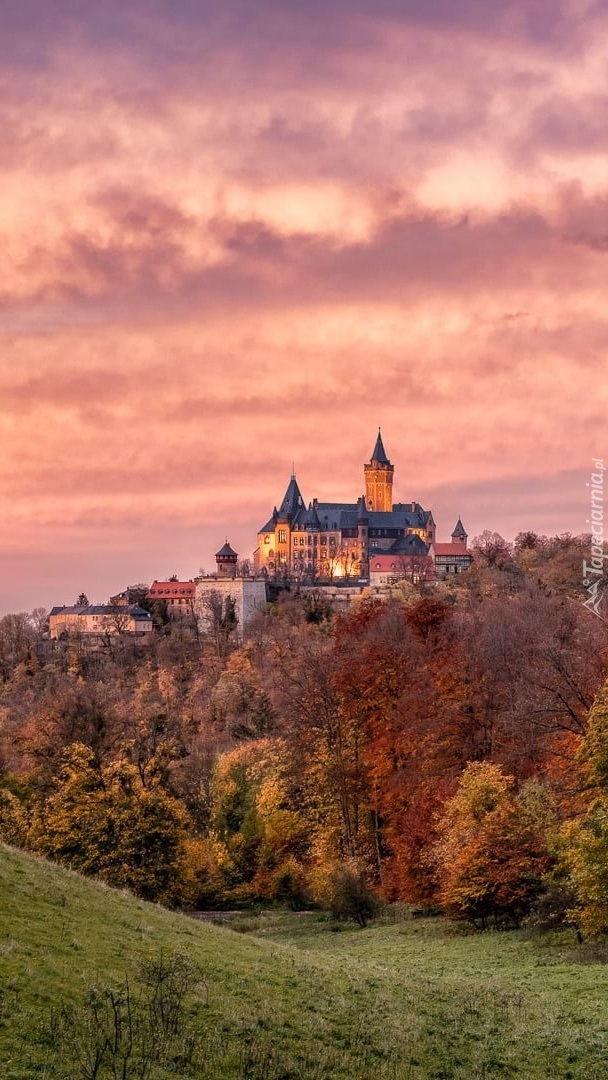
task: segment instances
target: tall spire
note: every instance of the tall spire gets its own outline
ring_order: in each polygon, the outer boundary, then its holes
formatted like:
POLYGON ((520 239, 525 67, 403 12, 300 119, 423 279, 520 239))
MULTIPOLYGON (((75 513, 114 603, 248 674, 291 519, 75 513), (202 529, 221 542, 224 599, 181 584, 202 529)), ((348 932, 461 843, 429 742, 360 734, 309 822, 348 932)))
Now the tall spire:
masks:
POLYGON ((286 517, 291 520, 304 505, 301 493, 295 477, 295 473, 292 472, 288 486, 279 509, 279 516, 286 517))
POLYGON ((380 426, 378 429, 378 434, 374 450, 370 459, 371 463, 375 463, 387 465, 390 464, 389 460, 385 452, 382 440, 380 426))

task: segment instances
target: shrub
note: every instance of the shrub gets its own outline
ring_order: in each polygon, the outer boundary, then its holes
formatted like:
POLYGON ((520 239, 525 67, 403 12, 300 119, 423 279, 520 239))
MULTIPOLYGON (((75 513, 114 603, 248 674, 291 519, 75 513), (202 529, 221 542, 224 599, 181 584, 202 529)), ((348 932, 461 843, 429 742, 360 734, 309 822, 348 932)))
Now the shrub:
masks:
POLYGON ((377 914, 379 907, 378 898, 369 886, 362 873, 355 867, 345 864, 336 867, 330 877, 329 908, 335 919, 347 921, 351 919, 363 928, 367 925, 368 921, 377 914))

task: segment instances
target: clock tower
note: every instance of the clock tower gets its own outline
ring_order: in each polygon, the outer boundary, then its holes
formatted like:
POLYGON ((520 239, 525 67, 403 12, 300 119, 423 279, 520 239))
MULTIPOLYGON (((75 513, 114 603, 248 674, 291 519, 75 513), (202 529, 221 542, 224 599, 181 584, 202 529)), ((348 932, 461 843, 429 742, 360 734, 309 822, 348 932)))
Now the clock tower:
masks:
POLYGON ((379 429, 375 447, 369 463, 364 465, 365 485, 365 498, 367 510, 374 512, 391 512, 393 508, 392 491, 394 467, 390 462, 385 452, 382 441, 381 434, 379 429))

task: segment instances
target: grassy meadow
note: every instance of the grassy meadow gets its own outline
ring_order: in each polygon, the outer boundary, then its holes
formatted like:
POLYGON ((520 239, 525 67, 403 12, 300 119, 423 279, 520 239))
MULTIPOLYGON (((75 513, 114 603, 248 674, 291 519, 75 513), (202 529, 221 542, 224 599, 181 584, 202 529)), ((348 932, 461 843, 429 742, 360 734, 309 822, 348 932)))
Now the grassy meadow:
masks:
POLYGON ((274 913, 240 916, 218 926, 169 912, 0 845, 0 1077, 9 1080, 43 1077, 55 1080, 164 1080, 169 1077, 268 1080, 477 1080, 498 1077, 604 1080, 608 1075, 608 968, 596 946, 577 947, 569 933, 537 939, 523 932, 476 934, 439 920, 409 918, 397 911, 364 929, 333 923, 326 915, 274 913))

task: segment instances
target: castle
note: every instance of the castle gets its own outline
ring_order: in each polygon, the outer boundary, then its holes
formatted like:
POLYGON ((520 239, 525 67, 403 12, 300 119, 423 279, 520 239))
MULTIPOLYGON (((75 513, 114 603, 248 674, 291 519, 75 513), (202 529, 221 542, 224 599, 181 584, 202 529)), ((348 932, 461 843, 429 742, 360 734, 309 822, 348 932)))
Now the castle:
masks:
POLYGON ((427 557, 435 542, 435 524, 432 513, 415 501, 393 504, 394 466, 387 457, 379 430, 370 461, 364 465, 364 492, 355 503, 313 501, 306 505, 293 472, 282 502, 258 533, 258 545, 254 555, 254 571, 272 578, 306 582, 344 578, 369 580, 371 560, 376 556, 389 555, 402 564, 427 557))
POLYGON ((264 610, 270 596, 292 581, 305 586, 321 586, 332 602, 346 602, 367 587, 381 591, 406 578, 413 582, 441 579, 469 570, 473 556, 467 549, 467 535, 459 517, 449 543, 436 543, 434 515, 416 502, 393 503, 394 466, 387 457, 379 430, 370 461, 363 466, 365 491, 356 502, 321 502, 315 498, 306 506, 295 476, 292 472, 283 501, 258 533, 258 545, 254 555, 254 574, 237 570, 238 555, 227 542, 216 552, 217 573, 188 581, 170 580, 130 587, 111 599, 110 605, 55 608, 50 613, 51 638, 76 633, 96 641, 109 633, 151 638, 152 620, 149 613, 136 606, 143 601, 161 601, 175 615, 194 616, 200 628, 206 629, 223 618, 230 603, 240 634, 256 613, 264 610))

